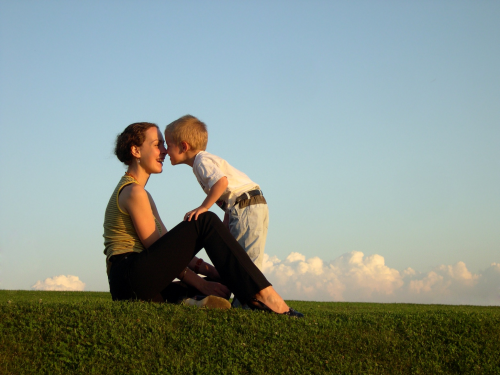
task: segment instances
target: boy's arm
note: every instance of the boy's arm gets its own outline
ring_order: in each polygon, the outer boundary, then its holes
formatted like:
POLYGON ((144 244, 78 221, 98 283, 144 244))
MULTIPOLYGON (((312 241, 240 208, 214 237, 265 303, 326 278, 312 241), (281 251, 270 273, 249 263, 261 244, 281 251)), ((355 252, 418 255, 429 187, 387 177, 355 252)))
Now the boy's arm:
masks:
POLYGON ((184 220, 190 221, 194 216, 194 220, 197 220, 198 216, 202 213, 206 212, 220 197, 224 192, 228 186, 228 182, 227 177, 224 176, 217 181, 212 187, 209 192, 206 198, 201 205, 197 208, 186 213, 184 220))

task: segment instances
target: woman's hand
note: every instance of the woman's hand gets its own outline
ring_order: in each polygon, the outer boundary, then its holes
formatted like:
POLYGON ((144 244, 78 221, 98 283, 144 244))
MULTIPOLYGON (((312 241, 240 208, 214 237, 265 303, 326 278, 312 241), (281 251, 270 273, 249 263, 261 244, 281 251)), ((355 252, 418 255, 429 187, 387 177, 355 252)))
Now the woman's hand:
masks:
POLYGON ((213 295, 228 299, 230 297, 231 293, 229 289, 224 285, 217 282, 213 282, 205 281, 200 285, 199 290, 201 292, 205 295, 213 295))
MULTIPOLYGON (((212 281, 208 281, 201 277, 199 275, 189 268, 187 268, 177 277, 182 281, 191 286, 192 286, 205 295, 213 295, 225 298, 229 298, 232 292, 224 285, 220 283, 212 281)), ((213 274, 219 277, 218 273, 213 266, 209 266, 216 272, 213 274)), ((192 260, 197 260, 197 257, 192 260)))

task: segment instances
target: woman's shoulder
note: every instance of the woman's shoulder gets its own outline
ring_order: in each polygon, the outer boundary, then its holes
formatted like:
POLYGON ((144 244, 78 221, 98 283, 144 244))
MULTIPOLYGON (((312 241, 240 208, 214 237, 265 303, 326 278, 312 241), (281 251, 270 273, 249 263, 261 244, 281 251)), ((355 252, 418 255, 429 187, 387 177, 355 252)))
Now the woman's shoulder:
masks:
POLYGON ((131 183, 125 186, 124 186, 120 195, 120 197, 124 196, 122 197, 129 199, 134 199, 148 197, 148 194, 146 190, 142 186, 137 183, 131 183))
POLYGON ((149 204, 149 199, 147 191, 140 185, 136 183, 132 183, 123 187, 118 199, 119 201, 119 206, 123 209, 130 215, 130 209, 134 207, 140 207, 144 205, 149 204))

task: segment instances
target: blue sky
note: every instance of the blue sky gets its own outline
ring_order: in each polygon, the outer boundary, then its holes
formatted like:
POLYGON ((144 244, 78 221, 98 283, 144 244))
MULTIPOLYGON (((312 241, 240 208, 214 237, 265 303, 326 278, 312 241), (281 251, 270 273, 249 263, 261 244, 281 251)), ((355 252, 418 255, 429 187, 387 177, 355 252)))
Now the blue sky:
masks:
MULTIPOLYGON (((478 287, 493 263, 500 264, 500 146, 500 25, 500 3, 493 1, 376 1, 308 1, 234 2, 87 1, 0 1, 0 175, 0 289, 30 289, 37 281, 58 275, 75 275, 86 284, 85 290, 107 290, 102 240, 102 221, 107 201, 124 169, 112 154, 114 137, 133 121, 152 121, 161 127, 189 112, 206 122, 209 128, 208 152, 220 155, 261 185, 270 207, 270 224, 266 253, 284 263, 291 252, 305 256, 288 260, 295 265, 318 257, 329 270, 346 254, 383 257, 384 267, 401 275, 410 267, 423 280, 441 266, 452 269, 462 262, 478 287)), ((153 196, 164 221, 169 229, 205 197, 188 166, 165 166, 163 174, 152 177, 147 188, 153 196)), ((488 285, 500 293, 500 277, 495 276, 488 285)), ((308 298, 308 294, 290 291, 290 297, 308 298)), ((356 300, 356 291, 341 298, 356 300)), ((378 300, 371 294, 365 300, 378 300)))

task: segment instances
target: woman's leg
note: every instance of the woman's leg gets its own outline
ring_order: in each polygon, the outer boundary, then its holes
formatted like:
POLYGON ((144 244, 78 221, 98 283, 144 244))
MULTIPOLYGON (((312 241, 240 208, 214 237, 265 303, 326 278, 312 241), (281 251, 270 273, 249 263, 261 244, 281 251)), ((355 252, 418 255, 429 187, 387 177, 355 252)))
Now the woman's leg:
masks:
POLYGON ((128 300, 134 298, 134 295, 129 282, 129 270, 131 262, 133 257, 139 254, 131 252, 118 257, 112 257, 112 264, 109 272, 108 279, 110 288, 110 292, 113 300, 128 300))
POLYGON ((175 282, 171 282, 166 288, 161 291, 161 295, 165 302, 172 303, 176 304, 187 298, 189 298, 200 293, 193 287, 183 283, 180 281, 175 282))
MULTIPOLYGON (((164 301, 170 303, 178 303, 182 302, 185 298, 193 298, 196 296, 204 295, 204 293, 192 286, 182 282, 183 281, 176 281, 169 283, 166 288, 161 291, 161 295, 164 301)), ((217 281, 204 276, 204 280, 212 282, 217 281)))
POLYGON ((136 256, 130 266, 129 275, 130 284, 136 298, 144 300, 151 300, 176 278, 198 252, 204 247, 206 251, 220 275, 223 283, 242 301, 248 301, 260 291, 271 285, 254 264, 215 214, 208 212, 199 216, 198 220, 181 222, 157 241, 149 248, 136 256))

